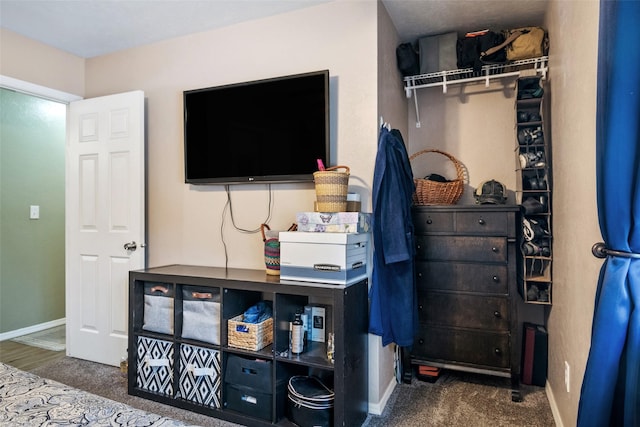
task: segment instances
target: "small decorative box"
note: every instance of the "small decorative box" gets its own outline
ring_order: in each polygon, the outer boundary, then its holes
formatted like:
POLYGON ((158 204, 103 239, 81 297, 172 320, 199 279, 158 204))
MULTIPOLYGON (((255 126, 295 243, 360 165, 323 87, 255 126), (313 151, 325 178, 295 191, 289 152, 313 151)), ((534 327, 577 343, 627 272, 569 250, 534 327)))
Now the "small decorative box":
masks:
POLYGON ((315 232, 354 233, 368 233, 371 229, 371 214, 359 212, 302 212, 296 214, 296 220, 298 227, 298 231, 315 232))

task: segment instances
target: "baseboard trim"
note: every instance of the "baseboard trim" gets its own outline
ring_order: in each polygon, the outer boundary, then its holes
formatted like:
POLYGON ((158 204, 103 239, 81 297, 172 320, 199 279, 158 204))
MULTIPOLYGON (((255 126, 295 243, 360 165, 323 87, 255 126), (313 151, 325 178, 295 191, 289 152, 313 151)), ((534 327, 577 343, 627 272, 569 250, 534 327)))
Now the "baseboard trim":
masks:
POLYGON ((551 387, 548 380, 545 385, 545 390, 550 406, 551 411, 555 422, 556 427, 564 427, 554 395, 551 387))
POLYGON ((19 329, 2 333, 0 333, 0 341, 9 340, 17 337, 44 330, 58 326, 66 324, 66 318, 59 319, 19 329))
POLYGON ((394 376, 392 378, 388 385, 379 402, 369 402, 368 407, 368 412, 373 415, 381 415, 385 408, 387 403, 396 387, 397 383, 394 376))

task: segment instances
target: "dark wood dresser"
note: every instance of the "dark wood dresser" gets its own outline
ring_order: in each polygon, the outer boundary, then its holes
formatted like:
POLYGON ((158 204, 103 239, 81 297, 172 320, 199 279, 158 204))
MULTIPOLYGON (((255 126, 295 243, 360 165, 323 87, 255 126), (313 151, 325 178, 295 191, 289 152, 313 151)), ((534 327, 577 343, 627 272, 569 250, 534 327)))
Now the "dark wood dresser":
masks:
POLYGON ((519 207, 515 205, 476 205, 470 206, 414 206, 413 215, 416 239, 416 280, 420 326, 412 349, 404 357, 405 368, 415 364, 474 372, 511 378, 513 401, 521 401, 519 388, 521 341, 518 317, 518 269, 520 265, 518 243, 521 229, 519 207))

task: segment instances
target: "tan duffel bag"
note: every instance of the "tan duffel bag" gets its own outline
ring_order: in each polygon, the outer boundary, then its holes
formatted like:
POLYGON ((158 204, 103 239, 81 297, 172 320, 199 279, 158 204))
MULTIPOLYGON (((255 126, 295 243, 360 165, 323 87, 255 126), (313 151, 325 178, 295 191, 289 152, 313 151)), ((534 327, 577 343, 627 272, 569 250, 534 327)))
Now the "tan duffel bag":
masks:
POLYGON ((540 27, 525 27, 521 28, 504 31, 505 39, 509 40, 511 37, 512 41, 506 47, 506 55, 508 61, 513 61, 539 57, 547 55, 548 51, 548 36, 545 30, 540 27))

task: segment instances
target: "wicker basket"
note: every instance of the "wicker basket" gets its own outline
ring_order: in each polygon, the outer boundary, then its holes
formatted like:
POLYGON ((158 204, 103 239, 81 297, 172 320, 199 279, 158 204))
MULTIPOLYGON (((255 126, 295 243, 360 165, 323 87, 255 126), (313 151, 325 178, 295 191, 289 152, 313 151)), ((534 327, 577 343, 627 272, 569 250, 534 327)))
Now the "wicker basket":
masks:
POLYGON ((335 166, 326 169, 325 171, 318 171, 313 174, 314 178, 317 203, 316 211, 323 212, 342 212, 346 211, 347 201, 347 195, 349 175, 350 169, 346 166, 335 166), (336 171, 336 169, 346 169, 345 172, 336 171))
POLYGON ((228 320, 228 346, 254 351, 257 351, 273 343, 273 318, 269 318, 260 323, 249 323, 243 322, 243 315, 241 314, 228 320))
POLYGON ((455 157, 445 152, 434 149, 425 149, 414 154, 410 157, 410 161, 423 154, 430 153, 437 153, 446 157, 454 164, 457 175, 457 179, 445 182, 434 181, 420 178, 414 178, 414 182, 416 187, 413 199, 415 205, 452 205, 456 203, 462 195, 464 188, 464 166, 455 157))

